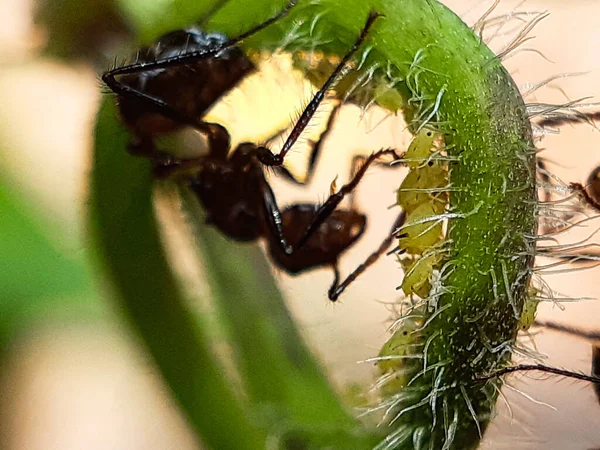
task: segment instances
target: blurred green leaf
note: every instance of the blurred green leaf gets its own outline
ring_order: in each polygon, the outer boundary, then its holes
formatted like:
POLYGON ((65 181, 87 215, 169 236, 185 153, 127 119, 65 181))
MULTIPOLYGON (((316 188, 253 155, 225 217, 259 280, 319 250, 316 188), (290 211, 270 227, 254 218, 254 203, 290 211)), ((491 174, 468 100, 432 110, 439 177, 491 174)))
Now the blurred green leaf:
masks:
POLYGON ((16 333, 25 332, 30 324, 46 320, 58 314, 79 315, 98 309, 97 297, 93 294, 90 274, 86 263, 84 251, 74 256, 64 254, 55 244, 47 231, 46 217, 36 212, 23 196, 11 183, 9 178, 0 171, 0 236, 0 253, 1 257, 0 270, 0 349, 10 343, 16 333))
MULTIPOLYGON (((264 1, 260 0, 229 0, 224 3, 220 0, 155 0, 151 1, 143 0, 116 0, 121 9, 122 13, 134 26, 138 42, 147 44, 167 32, 196 25, 206 30, 226 31, 231 36, 244 32, 269 17, 277 13, 289 0, 264 1), (251 22, 247 21, 249 17, 253 18, 251 22), (208 23, 200 23, 206 19, 208 23), (219 5, 216 11, 215 5, 219 5)), ((273 25, 279 36, 289 22, 273 25)))
POLYGON ((239 401, 233 393, 221 367, 210 352, 211 344, 185 304, 185 299, 169 266, 160 240, 152 204, 152 181, 149 161, 142 158, 135 158, 127 154, 128 135, 117 118, 113 98, 105 100, 98 119, 92 176, 90 225, 98 251, 98 255, 115 290, 115 299, 135 331, 139 334, 167 383, 197 432, 209 447, 217 449, 257 449, 265 445, 262 433, 251 425, 239 401))
POLYGON ((204 1, 176 0, 116 0, 119 5, 124 16, 133 24, 137 38, 142 42, 147 43, 153 40, 159 36, 169 31, 184 28, 191 25, 208 10, 208 3, 204 1))
POLYGON ((97 0, 91 5, 84 5, 78 0, 45 0, 40 3, 36 13, 36 23, 46 28, 48 39, 46 45, 45 52, 51 56, 68 59, 79 58, 89 58, 96 59, 103 56, 107 42, 113 41, 115 36, 128 34, 127 25, 117 7, 115 0, 97 0))

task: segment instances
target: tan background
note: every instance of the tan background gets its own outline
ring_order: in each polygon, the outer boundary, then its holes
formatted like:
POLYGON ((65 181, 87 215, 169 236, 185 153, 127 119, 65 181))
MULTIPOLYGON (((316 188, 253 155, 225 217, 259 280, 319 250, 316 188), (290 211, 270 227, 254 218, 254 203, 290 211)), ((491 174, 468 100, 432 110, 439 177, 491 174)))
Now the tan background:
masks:
MULTIPOLYGON (((129 343, 122 330, 107 326, 81 326, 57 330, 42 330, 19 348, 1 389, 3 430, 8 434, 8 449, 190 449, 198 447, 145 360, 129 343)), ((93 71, 86 66, 66 67, 55 62, 36 58, 36 48, 44 41, 43 31, 32 26, 28 0, 0 0, 0 126, 9 148, 23 149, 18 154, 3 155, 1 165, 8 167, 26 191, 55 217, 56 224, 72 232, 69 240, 56 243, 77 252, 82 248, 86 174, 93 118, 99 95, 99 84, 93 71)), ((324 297, 332 275, 325 270, 295 278, 277 273, 297 319, 304 325, 306 338, 317 349, 338 385, 369 379, 371 367, 356 362, 373 355, 386 338, 385 325, 389 312, 380 302, 395 300, 389 296, 401 279, 394 260, 384 259, 349 290, 339 305, 331 305, 324 297)), ((505 63, 521 87, 564 72, 590 72, 585 75, 559 80, 537 94, 528 101, 559 102, 600 95, 598 81, 600 32, 598 28, 600 0, 554 1, 528 1, 519 9, 552 13, 530 34, 537 39, 524 45, 542 52, 552 63, 533 52, 520 52, 505 63)), ((600 407, 590 385, 552 378, 544 381, 524 378, 512 384, 537 400, 551 404, 555 409, 537 404, 513 392, 506 391, 514 417, 504 410, 486 437, 485 448, 528 448, 585 449, 600 446, 600 407)), ((363 131, 378 121, 376 117, 362 122, 363 130, 357 129, 358 111, 347 107, 321 161, 322 168, 310 190, 291 189, 282 182, 275 182, 281 203, 325 197, 334 174, 348 175, 349 153, 356 147, 367 151, 385 145, 406 146, 406 140, 397 123, 384 123, 368 134, 363 131)), ((600 133, 589 126, 565 127, 559 136, 548 136, 542 144, 557 165, 553 168, 563 180, 583 182, 590 169, 600 163, 600 133)), ((398 175, 374 169, 368 174, 358 196, 359 205, 370 214, 369 233, 342 262, 346 272, 387 233, 395 213, 384 209, 393 202, 398 175)), ((544 330, 536 336, 536 344, 551 365, 589 372, 591 350, 590 343, 544 330)), ((540 317, 593 329, 600 328, 600 305, 595 300, 566 304, 563 311, 553 305, 540 306, 540 317)), ((545 278, 554 289, 574 297, 598 297, 598 269, 545 278)), ((492 2, 454 0, 445 2, 472 24, 492 2)), ((503 1, 498 11, 510 11, 517 2, 503 1)), ((501 38, 492 48, 501 49, 501 38)))

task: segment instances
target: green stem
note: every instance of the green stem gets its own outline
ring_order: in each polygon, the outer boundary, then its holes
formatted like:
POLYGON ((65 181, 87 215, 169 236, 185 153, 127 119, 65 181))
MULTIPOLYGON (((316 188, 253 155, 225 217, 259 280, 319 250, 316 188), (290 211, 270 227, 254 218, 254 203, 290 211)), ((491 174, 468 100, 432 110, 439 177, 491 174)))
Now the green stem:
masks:
POLYGON ((381 436, 375 436, 360 429, 356 420, 345 410, 314 357, 309 351, 299 333, 271 274, 271 270, 261 250, 255 245, 232 245, 219 231, 204 225, 204 215, 196 199, 188 189, 181 189, 185 210, 191 214, 190 221, 199 246, 211 287, 214 301, 220 312, 219 320, 229 333, 231 343, 255 416, 260 415, 267 420, 269 428, 276 427, 291 439, 301 439, 312 448, 371 448, 381 436))

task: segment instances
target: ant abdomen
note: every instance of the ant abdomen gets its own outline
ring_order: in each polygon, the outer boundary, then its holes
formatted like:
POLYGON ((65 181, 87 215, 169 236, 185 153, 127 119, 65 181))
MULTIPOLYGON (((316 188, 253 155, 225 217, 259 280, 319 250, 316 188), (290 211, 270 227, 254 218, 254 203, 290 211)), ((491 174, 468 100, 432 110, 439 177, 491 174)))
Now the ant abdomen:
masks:
MULTIPOLYGON (((365 215, 353 210, 337 209, 320 225, 303 246, 295 250, 293 256, 288 255, 274 242, 269 242, 269 252, 276 263, 290 273, 295 274, 318 267, 335 265, 343 252, 353 245, 355 241, 359 239, 365 230, 367 219, 365 215)), ((281 214, 283 234, 287 241, 293 245, 302 239, 307 229, 315 219, 320 205, 312 204, 294 204, 284 209, 281 214)))

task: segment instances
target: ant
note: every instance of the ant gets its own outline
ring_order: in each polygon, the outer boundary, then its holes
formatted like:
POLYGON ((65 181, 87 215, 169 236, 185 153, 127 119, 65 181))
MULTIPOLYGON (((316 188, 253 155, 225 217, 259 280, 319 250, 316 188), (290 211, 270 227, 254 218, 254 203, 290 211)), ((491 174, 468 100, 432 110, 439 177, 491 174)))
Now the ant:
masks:
MULTIPOLYGON (((592 170, 584 184, 576 182, 572 182, 568 184, 568 188, 573 192, 589 207, 595 211, 600 213, 600 165, 592 170)), ((592 121, 600 120, 600 111, 587 112, 589 113, 580 112, 576 115, 570 116, 549 117, 535 124, 542 128, 549 126, 556 126, 567 124, 592 123, 592 121)), ((583 254, 581 251, 568 254, 555 255, 542 249, 539 253, 552 257, 578 264, 593 263, 591 267, 595 267, 600 259, 600 253, 587 251, 583 254)), ((545 183, 552 184, 551 176, 547 170, 544 161, 540 159, 537 163, 541 173, 541 177, 545 183)), ((546 189, 545 201, 550 201, 550 196, 546 189)), ((563 222, 573 216, 568 216, 562 219, 563 222)), ((555 230, 551 227, 551 231, 555 230)))
MULTIPOLYGON (((234 240, 245 242, 266 239, 269 253, 276 265, 293 275, 319 267, 332 267, 335 279, 328 291, 329 300, 335 301, 346 288, 388 249, 395 237, 392 232, 371 255, 342 281, 337 267, 340 256, 361 237, 366 227, 366 216, 354 209, 342 209, 337 206, 355 190, 369 166, 384 156, 399 159, 394 150, 386 149, 371 154, 348 182, 321 204, 304 203, 291 205, 282 210, 278 207, 275 196, 265 176, 265 167, 281 168, 286 155, 306 127, 319 106, 362 44, 380 14, 370 13, 359 36, 328 78, 303 111, 279 153, 275 154, 267 147, 251 143, 241 143, 230 153, 230 136, 226 128, 219 124, 206 122, 201 119, 208 108, 253 70, 254 66, 238 47, 238 43, 284 17, 296 4, 296 0, 291 0, 281 12, 237 37, 230 39, 219 33, 206 34, 196 28, 172 32, 160 38, 151 46, 142 50, 142 55, 136 62, 106 72, 101 79, 118 97, 121 115, 136 137, 129 151, 153 158, 157 178, 175 178, 190 188, 204 208, 209 223, 234 240), (196 159, 182 160, 158 154, 152 141, 155 136, 175 131, 188 125, 205 135, 208 143, 208 154, 196 159)), ((405 220, 402 212, 395 221, 393 229, 398 228, 405 220)))

